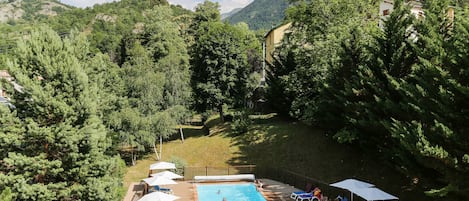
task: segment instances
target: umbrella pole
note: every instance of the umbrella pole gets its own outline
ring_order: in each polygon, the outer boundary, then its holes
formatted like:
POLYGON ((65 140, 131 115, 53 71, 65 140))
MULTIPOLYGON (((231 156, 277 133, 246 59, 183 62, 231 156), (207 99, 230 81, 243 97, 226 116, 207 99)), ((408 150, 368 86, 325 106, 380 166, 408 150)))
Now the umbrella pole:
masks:
POLYGON ((353 201, 353 192, 351 192, 351 201, 353 201))

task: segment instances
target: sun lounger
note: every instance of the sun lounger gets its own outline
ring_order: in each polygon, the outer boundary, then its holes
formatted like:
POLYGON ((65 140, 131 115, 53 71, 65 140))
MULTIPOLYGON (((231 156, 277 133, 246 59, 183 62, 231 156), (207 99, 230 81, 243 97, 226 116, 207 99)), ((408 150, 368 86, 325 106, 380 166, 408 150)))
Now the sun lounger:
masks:
POLYGON ((305 188, 305 191, 300 191, 292 192, 290 196, 290 198, 294 199, 295 201, 296 199, 298 196, 298 195, 303 194, 311 194, 312 196, 312 191, 311 193, 312 188, 312 184, 310 183, 308 183, 305 188))
POLYGON ((163 193, 173 194, 173 193, 172 189, 166 188, 162 188, 157 185, 153 187, 154 191, 165 192, 163 193))

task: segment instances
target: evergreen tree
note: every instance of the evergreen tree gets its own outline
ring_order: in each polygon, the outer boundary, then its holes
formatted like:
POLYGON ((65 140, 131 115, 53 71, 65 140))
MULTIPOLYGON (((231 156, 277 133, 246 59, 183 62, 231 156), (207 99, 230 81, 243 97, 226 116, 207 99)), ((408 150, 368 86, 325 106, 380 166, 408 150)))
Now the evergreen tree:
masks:
POLYGON ((462 74, 467 73, 467 59, 456 55, 463 55, 468 53, 467 31, 469 27, 468 22, 463 16, 467 13, 462 9, 457 15, 463 18, 450 19, 447 12, 449 1, 435 1, 429 0, 424 3, 425 13, 425 19, 416 25, 418 32, 418 49, 419 59, 412 76, 405 80, 391 79, 395 83, 400 83, 396 87, 404 98, 400 105, 401 108, 406 108, 409 115, 404 118, 393 118, 392 124, 389 129, 393 137, 400 139, 401 147, 414 161, 432 172, 436 172, 439 176, 438 180, 447 185, 428 192, 429 195, 440 197, 446 196, 446 199, 455 200, 466 200, 469 188, 467 184, 469 165, 467 158, 469 152, 468 146, 468 139, 465 134, 469 130, 465 124, 469 120, 467 114, 468 108, 464 101, 469 99, 467 77, 462 79, 462 74))
POLYGON ((20 41, 13 57, 7 63, 9 70, 23 88, 21 92, 14 92, 13 97, 13 102, 17 109, 13 112, 8 112, 3 107, 0 121, 6 123, 8 130, 2 129, 0 135, 5 136, 8 140, 0 144, 0 152, 3 153, 0 168, 0 189, 11 188, 14 200, 116 200, 121 198, 120 184, 123 168, 119 156, 113 157, 105 154, 110 144, 105 128, 98 116, 97 89, 86 74, 89 62, 79 60, 82 55, 89 55, 88 45, 74 37, 62 39, 53 31, 45 27, 41 27, 32 32, 28 38, 20 41))

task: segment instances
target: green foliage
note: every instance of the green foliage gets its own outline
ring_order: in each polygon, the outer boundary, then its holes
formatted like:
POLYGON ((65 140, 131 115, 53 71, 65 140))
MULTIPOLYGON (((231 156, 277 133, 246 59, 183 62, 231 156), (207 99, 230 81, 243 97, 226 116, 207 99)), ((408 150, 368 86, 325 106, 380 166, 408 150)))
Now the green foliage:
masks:
POLYGON ((279 48, 273 57, 274 60, 273 63, 267 63, 268 67, 266 71, 267 77, 266 75, 267 91, 266 96, 267 100, 272 108, 273 109, 283 116, 289 116, 291 109, 292 101, 293 94, 289 91, 287 91, 287 87, 289 80, 289 74, 295 69, 297 65, 295 59, 295 54, 292 48, 279 48))
POLYGON ((28 38, 21 40, 13 53, 14 57, 8 58, 7 67, 18 83, 23 87, 22 92, 11 91, 14 103, 19 113, 15 111, 11 112, 2 107, 0 122, 7 126, 0 129, 0 135, 5 138, 0 143, 0 150, 3 163, 0 167, 0 189, 11 187, 13 200, 115 200, 121 198, 120 185, 123 168, 118 156, 111 156, 106 154, 110 144, 105 128, 101 120, 97 117, 99 113, 97 98, 98 86, 93 82, 100 79, 96 77, 91 79, 87 74, 98 59, 90 58, 88 45, 82 36, 75 35, 62 39, 53 31, 45 27, 41 27, 32 32, 28 38))
POLYGON ((0 196, 0 200, 5 201, 12 201, 13 199, 11 189, 9 187, 5 188, 1 193, 0 196))
POLYGON ((231 128, 234 133, 238 135, 243 134, 247 132, 249 127, 252 123, 252 121, 249 117, 250 113, 246 110, 242 110, 244 111, 236 111, 233 115, 233 121, 231 125, 231 128))
MULTIPOLYGON (((335 1, 300 1, 288 11, 288 18, 293 20, 293 34, 284 41, 287 50, 278 51, 268 87, 283 89, 292 99, 290 112, 309 123, 321 126, 330 132, 339 142, 360 144, 364 148, 380 153, 381 157, 391 161, 408 174, 423 178, 429 195, 443 197, 449 200, 462 200, 467 199, 468 188, 467 184, 469 167, 466 161, 468 151, 467 126, 462 122, 467 122, 467 105, 463 101, 468 99, 467 73, 468 41, 467 8, 455 6, 456 14, 454 20, 449 19, 446 11, 450 1, 424 1, 425 18, 417 19, 411 13, 407 4, 403 1, 394 1, 394 9, 390 16, 386 17, 382 30, 377 29, 378 18, 374 12, 370 12, 371 1, 361 3, 344 0, 335 1)), ((289 100, 275 97, 271 100, 289 100)))
POLYGON ((197 29, 203 22, 218 21, 220 21, 220 14, 219 9, 220 5, 216 2, 205 0, 204 2, 197 5, 195 9, 195 14, 193 20, 193 29, 197 29))
POLYGON ((186 162, 187 161, 183 159, 175 156, 171 156, 171 157, 168 161, 175 164, 176 168, 177 169, 173 172, 180 175, 183 175, 184 173, 184 167, 185 167, 189 164, 186 162))
POLYGON ((245 27, 233 26, 226 23, 216 22, 206 22, 201 25, 198 30, 199 37, 192 49, 192 84, 196 102, 196 108, 200 111, 204 111, 208 109, 217 109, 222 117, 223 105, 226 104, 230 106, 242 106, 246 98, 246 92, 248 77, 254 70, 248 64, 247 55, 252 44, 251 34, 245 27))
POLYGON ((172 9, 168 6, 155 6, 151 11, 147 11, 143 22, 145 26, 138 36, 127 35, 122 45, 125 49, 124 61, 120 75, 123 79, 123 84, 119 100, 122 100, 118 108, 110 114, 109 123, 111 130, 119 136, 120 146, 130 148, 132 153, 148 150, 148 146, 152 148, 160 137, 166 139, 176 132, 177 123, 183 123, 188 115, 188 107, 191 97, 189 59, 185 42, 179 30, 178 24, 171 20, 172 16, 172 9))

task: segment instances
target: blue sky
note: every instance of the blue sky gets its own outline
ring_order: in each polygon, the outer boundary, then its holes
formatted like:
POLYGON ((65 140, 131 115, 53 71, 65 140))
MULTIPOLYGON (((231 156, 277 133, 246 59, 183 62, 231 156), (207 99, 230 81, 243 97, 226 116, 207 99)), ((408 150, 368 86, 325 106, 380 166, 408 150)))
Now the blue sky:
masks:
MULTIPOLYGON (((253 1, 254 0, 213 0, 211 1, 218 2, 221 6, 221 13, 225 13, 230 11, 235 8, 243 7, 247 5, 253 1)), ((83 8, 86 7, 90 7, 94 5, 94 4, 98 4, 103 3, 115 1, 116 0, 61 0, 61 2, 70 5, 83 8)), ((182 6, 185 8, 193 10, 196 5, 204 1, 205 0, 167 0, 172 4, 177 4, 182 6)))

